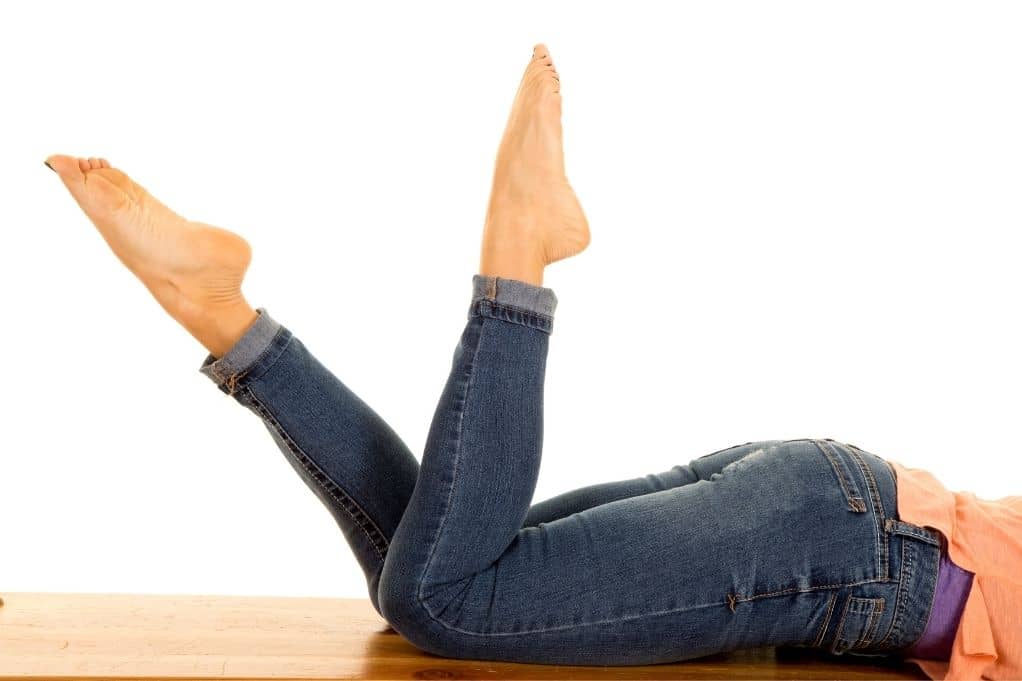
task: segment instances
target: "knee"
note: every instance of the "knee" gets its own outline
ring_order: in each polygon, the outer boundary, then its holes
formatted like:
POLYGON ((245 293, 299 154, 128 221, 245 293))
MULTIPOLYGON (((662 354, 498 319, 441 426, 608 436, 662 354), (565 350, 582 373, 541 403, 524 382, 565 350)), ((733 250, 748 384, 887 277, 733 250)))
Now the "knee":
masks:
POLYGON ((416 599, 417 585, 400 570, 394 567, 393 561, 389 560, 384 565, 377 583, 376 598, 376 606, 381 616, 394 628, 403 634, 408 622, 417 621, 420 616, 416 609, 416 599))
POLYGON ((380 605, 379 594, 379 588, 381 572, 382 568, 371 575, 368 580, 368 592, 372 606, 381 617, 384 615, 380 605))
POLYGON ((467 652, 459 633, 435 615, 431 605, 421 594, 420 582, 396 570, 389 570, 385 567, 378 584, 377 595, 377 609, 390 626, 414 646, 426 652, 443 657, 467 657, 467 652))

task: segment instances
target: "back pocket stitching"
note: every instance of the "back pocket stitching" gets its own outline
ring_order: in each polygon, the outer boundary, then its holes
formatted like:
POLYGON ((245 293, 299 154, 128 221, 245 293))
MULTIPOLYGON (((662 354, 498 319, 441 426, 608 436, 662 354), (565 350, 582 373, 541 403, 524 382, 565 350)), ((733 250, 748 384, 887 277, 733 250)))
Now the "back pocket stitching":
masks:
POLYGON ((813 439, 812 442, 827 459, 836 475, 846 498, 850 510, 859 513, 863 513, 867 510, 864 500, 858 492, 845 469, 844 465, 836 451, 832 450, 828 442, 813 439))
POLYGON ((878 627, 880 615, 884 612, 885 604, 884 599, 879 599, 859 641, 852 647, 866 647, 871 643, 878 627))
POLYGON ((874 508, 876 530, 875 535, 878 551, 877 564, 879 576, 885 580, 889 580, 889 547, 888 534, 885 530, 885 523, 886 517, 882 498, 872 470, 869 465, 859 453, 846 449, 847 453, 854 459, 865 479, 871 503, 874 508))
POLYGON ((884 609, 884 598, 862 598, 849 595, 845 602, 841 618, 837 627, 831 649, 831 653, 840 654, 846 651, 867 646, 872 640, 879 621, 879 615, 884 609), (869 605, 870 609, 869 618, 854 640, 844 639, 844 629, 848 615, 853 605, 857 607, 869 605))
POLYGON ((813 647, 820 647, 822 644, 834 610, 838 596, 838 592, 836 591, 831 594, 826 615, 822 625, 813 643, 813 647))

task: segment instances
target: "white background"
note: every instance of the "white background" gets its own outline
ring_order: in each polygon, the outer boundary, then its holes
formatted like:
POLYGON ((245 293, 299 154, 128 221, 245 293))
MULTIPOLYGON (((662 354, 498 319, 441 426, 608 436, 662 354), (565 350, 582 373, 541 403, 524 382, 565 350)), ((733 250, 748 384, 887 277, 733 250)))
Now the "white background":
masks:
POLYGON ((1015 3, 508 3, 170 3, 9 3, 0 12, 0 193, 3 387, 0 456, 0 589, 365 596, 361 574, 327 512, 296 476, 258 420, 198 373, 205 351, 169 319, 117 260, 42 160, 52 153, 107 157, 184 216, 237 230, 255 247, 245 294, 285 324, 419 452, 466 313, 496 146, 532 43, 547 41, 562 76, 568 173, 591 220, 590 251, 546 273, 560 300, 548 369, 546 446, 537 500, 577 486, 660 471, 732 444, 771 438, 832 437, 936 474, 948 487, 992 498, 1022 492, 1019 236, 1022 220, 1022 5, 1015 3))

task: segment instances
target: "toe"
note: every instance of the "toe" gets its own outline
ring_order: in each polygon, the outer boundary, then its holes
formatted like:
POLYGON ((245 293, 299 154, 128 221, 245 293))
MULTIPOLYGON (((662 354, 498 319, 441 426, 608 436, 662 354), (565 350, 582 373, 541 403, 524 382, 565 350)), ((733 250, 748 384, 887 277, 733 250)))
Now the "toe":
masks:
POLYGON ((77 158, 65 155, 52 155, 46 158, 45 162, 59 174, 63 177, 64 175, 79 171, 79 166, 77 158))
POLYGON ((46 159, 46 163, 56 172, 73 197, 91 217, 97 206, 115 210, 121 207, 125 202, 134 197, 134 193, 126 187, 135 187, 128 177, 113 168, 102 169, 98 159, 81 158, 64 155, 52 155, 46 159), (96 169, 92 168, 92 161, 96 161, 96 169))
MULTIPOLYGON (((67 159, 57 163, 63 163, 66 169, 76 168, 82 172, 84 181, 86 176, 91 177, 95 175, 101 176, 122 191, 133 201, 139 201, 146 192, 143 187, 134 181, 125 173, 119 169, 113 167, 107 159, 94 157, 84 158, 62 157, 52 156, 46 162, 59 158, 67 159)), ((55 168, 58 173, 62 172, 55 168)))
POLYGON ((548 49, 545 44, 539 43, 535 45, 533 52, 533 62, 544 67, 552 67, 554 65, 548 49))
POLYGON ((80 158, 64 155, 50 155, 45 162, 55 171, 75 199, 80 202, 84 199, 85 191, 85 177, 81 167, 80 158))
POLYGON ((552 65, 539 60, 534 60, 526 71, 524 81, 528 90, 536 94, 540 94, 550 92, 559 92, 560 88, 560 82, 559 75, 552 65))

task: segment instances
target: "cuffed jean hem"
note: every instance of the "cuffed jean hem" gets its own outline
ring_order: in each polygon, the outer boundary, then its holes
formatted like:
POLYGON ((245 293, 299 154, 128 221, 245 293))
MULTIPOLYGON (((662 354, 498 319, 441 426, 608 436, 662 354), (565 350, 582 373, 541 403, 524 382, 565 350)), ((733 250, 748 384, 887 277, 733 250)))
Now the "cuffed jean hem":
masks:
POLYGON ((484 316, 532 327, 548 333, 552 332, 554 315, 557 304, 557 299, 552 289, 534 285, 517 280, 481 275, 473 275, 473 290, 469 316, 484 316))
POLYGON ((258 317, 233 346, 219 359, 209 353, 198 370, 212 380, 222 392, 232 396, 240 385, 256 378, 266 371, 280 356, 292 336, 289 330, 270 316, 264 308, 257 308, 258 317))

